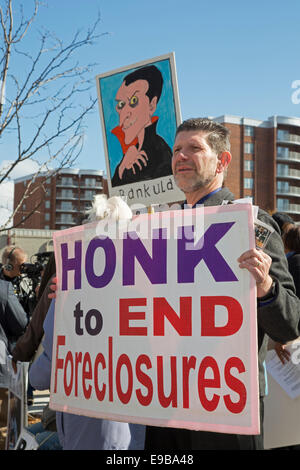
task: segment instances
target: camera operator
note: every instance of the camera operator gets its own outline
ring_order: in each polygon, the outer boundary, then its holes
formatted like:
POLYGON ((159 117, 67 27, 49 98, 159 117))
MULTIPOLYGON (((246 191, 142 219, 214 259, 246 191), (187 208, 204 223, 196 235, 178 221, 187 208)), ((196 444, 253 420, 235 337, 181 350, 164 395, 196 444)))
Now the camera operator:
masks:
POLYGON ((43 267, 41 263, 35 263, 33 264, 27 263, 27 255, 23 249, 19 247, 15 247, 7 246, 4 250, 2 257, 2 264, 0 272, 0 279, 11 282, 13 285, 15 293, 24 310, 25 310, 29 319, 37 303, 36 294, 36 289, 40 281, 43 267))
MULTIPOLYGON (((26 255, 23 250, 16 247, 7 247, 4 251, 2 259, 5 264, 1 267, 0 278, 0 323, 1 339, 5 346, 6 352, 11 354, 17 340, 24 332, 28 321, 26 313, 15 294, 12 280, 16 277, 20 276, 20 266, 26 259, 26 255)), ((6 422, 7 402, 6 378, 7 372, 2 363, 0 382, 0 421, 6 422)))
POLYGON ((20 267, 26 261, 27 257, 26 253, 21 248, 8 246, 5 249, 2 256, 3 265, 1 266, 0 277, 0 323, 7 337, 10 346, 8 349, 13 346, 19 336, 23 333, 28 322, 27 313, 19 301, 14 288, 16 281, 21 275, 20 267))
POLYGON ((27 260, 27 255, 21 247, 15 246, 7 246, 4 250, 2 256, 2 264, 0 274, 0 279, 14 283, 18 280, 16 279, 21 276, 21 267, 27 260))

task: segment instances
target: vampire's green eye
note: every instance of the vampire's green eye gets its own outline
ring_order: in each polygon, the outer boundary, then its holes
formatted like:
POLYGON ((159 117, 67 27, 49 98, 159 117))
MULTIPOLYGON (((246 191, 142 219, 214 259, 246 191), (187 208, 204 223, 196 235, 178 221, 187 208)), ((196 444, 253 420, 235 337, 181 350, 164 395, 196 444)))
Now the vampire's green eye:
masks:
POLYGON ((117 110, 120 110, 124 108, 125 104, 125 102, 121 100, 119 101, 118 101, 116 106, 117 110))
POLYGON ((133 107, 137 106, 138 102, 139 101, 137 95, 136 97, 135 95, 131 97, 129 104, 132 108, 133 107))

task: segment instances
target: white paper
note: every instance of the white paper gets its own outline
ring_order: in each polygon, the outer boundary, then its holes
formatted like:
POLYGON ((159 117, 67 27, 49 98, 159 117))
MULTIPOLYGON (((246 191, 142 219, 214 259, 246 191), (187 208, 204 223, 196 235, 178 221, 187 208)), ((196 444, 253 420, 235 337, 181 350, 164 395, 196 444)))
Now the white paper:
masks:
MULTIPOLYGON (((289 396, 290 398, 294 399, 300 396, 300 361, 295 361, 295 346, 290 345, 285 348, 290 352, 291 356, 290 360, 284 364, 282 364, 275 351, 276 350, 272 350, 268 351, 266 358, 266 366, 267 370, 276 381, 289 396)), ((297 343, 298 348, 300 343, 297 343)))

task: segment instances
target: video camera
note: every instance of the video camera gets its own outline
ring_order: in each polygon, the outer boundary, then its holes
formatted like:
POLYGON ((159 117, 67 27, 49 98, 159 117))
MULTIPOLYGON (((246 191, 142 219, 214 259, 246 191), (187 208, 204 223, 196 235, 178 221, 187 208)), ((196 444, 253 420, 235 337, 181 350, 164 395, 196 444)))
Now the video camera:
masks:
POLYGON ((33 263, 23 263, 20 268, 20 270, 21 274, 25 274, 28 278, 32 279, 39 278, 41 275, 42 270, 43 272, 44 267, 41 263, 37 262, 33 263))
POLYGON ((38 260, 33 263, 23 263, 20 268, 21 276, 15 278, 13 283, 15 292, 17 296, 19 301, 23 307, 29 318, 30 318, 37 303, 36 289, 40 282, 41 281, 42 273, 49 259, 51 252, 45 252, 32 255, 38 260))

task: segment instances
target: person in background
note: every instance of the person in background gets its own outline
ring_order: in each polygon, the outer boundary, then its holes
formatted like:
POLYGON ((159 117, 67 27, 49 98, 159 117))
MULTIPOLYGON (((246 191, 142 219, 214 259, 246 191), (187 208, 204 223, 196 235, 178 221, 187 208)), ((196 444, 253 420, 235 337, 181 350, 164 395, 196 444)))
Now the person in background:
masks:
POLYGON ((279 227, 282 235, 284 230, 284 226, 286 226, 286 224, 295 224, 294 220, 287 214, 283 212, 276 212, 272 214, 272 218, 275 220, 279 227))
POLYGON ((43 323, 50 305, 51 300, 48 298, 48 294, 51 292, 49 287, 53 276, 55 275, 56 270, 54 253, 52 253, 44 271, 37 298, 37 304, 34 310, 30 321, 25 332, 18 340, 12 352, 13 362, 13 366, 17 361, 24 362, 30 362, 33 358, 40 345, 44 333, 43 328, 43 323))
POLYGON ((0 273, 0 279, 11 282, 13 282, 16 278, 21 276, 21 265, 27 261, 27 255, 25 251, 21 247, 15 246, 6 246, 2 254, 2 263, 0 273))
MULTIPOLYGON (((297 295, 300 299, 300 227, 294 223, 290 223, 289 221, 285 221, 282 227, 282 237, 288 265, 289 270, 293 278, 297 295)), ((290 360, 290 353, 285 344, 277 342, 274 344, 274 348, 282 364, 284 364, 290 360)))

